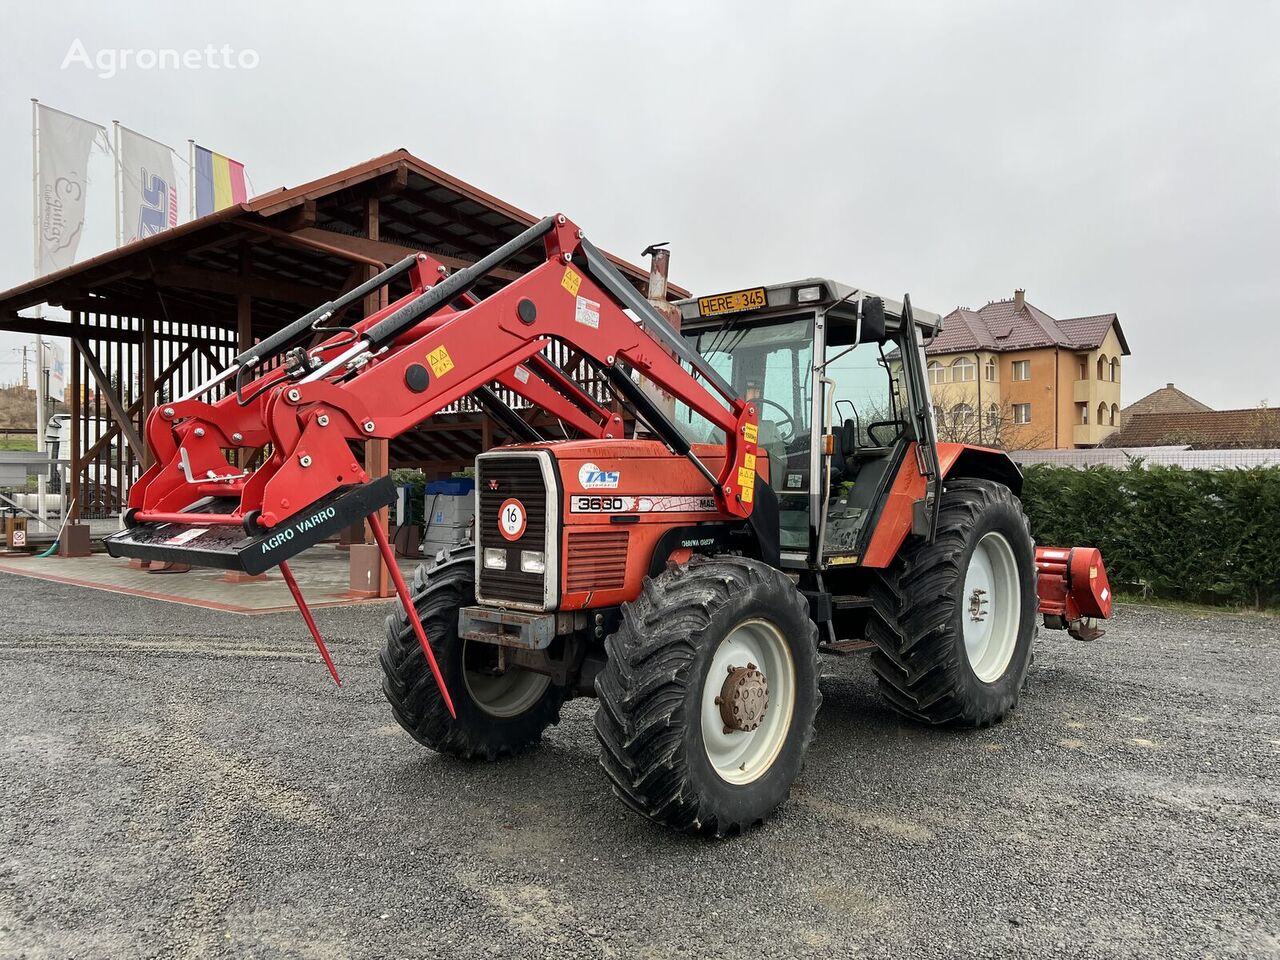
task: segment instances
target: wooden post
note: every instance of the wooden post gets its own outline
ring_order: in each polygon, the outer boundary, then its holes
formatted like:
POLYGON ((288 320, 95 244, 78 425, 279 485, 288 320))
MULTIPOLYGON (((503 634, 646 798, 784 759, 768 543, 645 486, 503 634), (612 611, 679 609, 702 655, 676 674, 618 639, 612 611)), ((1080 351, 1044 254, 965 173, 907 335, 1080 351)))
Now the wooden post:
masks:
MULTIPOLYGON (((70 429, 68 438, 69 464, 67 481, 63 491, 64 498, 69 497, 70 511, 67 515, 69 520, 78 520, 81 514, 81 427, 83 382, 81 372, 82 360, 78 341, 72 337, 71 342, 71 410, 70 429)), ((81 322, 81 314, 77 310, 73 315, 73 325, 78 327, 81 322)))
MULTIPOLYGON (((147 419, 156 401, 155 354, 154 321, 150 316, 142 318, 143 328, 143 341, 141 347, 142 379, 141 413, 144 430, 147 419)), ((147 469, 153 464, 153 455, 149 445, 145 445, 141 459, 142 471, 147 469)))
MULTIPOLYGON (((239 251, 239 271, 242 282, 242 289, 237 295, 237 352, 242 353, 253 346, 254 340, 252 325, 252 315, 251 296, 244 290, 243 281, 248 280, 250 269, 249 244, 242 244, 239 251)), ((237 463, 241 469, 247 467, 254 454, 253 450, 243 448, 237 452, 237 463)))
MULTIPOLYGON (((388 475, 389 470, 389 441, 382 439, 374 439, 365 442, 365 469, 372 480, 388 475)), ((380 208, 379 199, 375 194, 366 198, 365 215, 365 236, 369 241, 380 241, 380 208)), ((363 306, 366 317, 388 305, 388 292, 385 288, 366 297, 363 306)), ((377 597, 388 597, 392 595, 389 573, 385 566, 378 562, 377 597)), ((384 530, 388 529, 389 509, 384 507, 377 514, 384 530)), ((371 544, 373 540, 371 529, 365 523, 364 538, 365 544, 371 544)), ((372 279, 379 271, 374 267, 369 265, 366 269, 366 279, 372 279)), ((358 556, 362 551, 352 550, 353 571, 358 556)))

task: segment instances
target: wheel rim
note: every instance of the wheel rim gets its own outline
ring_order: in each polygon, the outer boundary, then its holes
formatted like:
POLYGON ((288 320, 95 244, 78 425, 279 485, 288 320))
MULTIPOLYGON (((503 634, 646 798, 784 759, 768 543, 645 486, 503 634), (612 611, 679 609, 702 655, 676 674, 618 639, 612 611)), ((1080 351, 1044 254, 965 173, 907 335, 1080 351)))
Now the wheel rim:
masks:
POLYGON ((474 644, 464 641, 463 655, 466 666, 463 672, 464 684, 470 697, 482 711, 495 717, 508 718, 522 714, 534 706, 550 686, 551 677, 514 666, 508 666, 501 672, 495 672, 498 650, 495 645, 480 643, 474 644))
POLYGON ((961 613, 966 654, 974 674, 985 683, 995 682, 1003 676, 1012 658, 1018 637, 1021 620, 1021 593, 1019 572, 1013 549, 1004 535, 993 531, 984 535, 975 547, 966 572, 961 613))
POLYGON ((704 680, 701 708, 701 728, 706 754, 716 774, 728 783, 749 784, 765 774, 775 762, 787 738, 794 713, 796 684, 795 665, 789 647, 777 627, 765 620, 745 621, 729 633, 716 649, 704 680), (721 697, 728 687, 758 694, 761 674, 767 687, 767 703, 761 714, 756 710, 750 719, 759 723, 753 729, 735 729, 727 726, 721 697))

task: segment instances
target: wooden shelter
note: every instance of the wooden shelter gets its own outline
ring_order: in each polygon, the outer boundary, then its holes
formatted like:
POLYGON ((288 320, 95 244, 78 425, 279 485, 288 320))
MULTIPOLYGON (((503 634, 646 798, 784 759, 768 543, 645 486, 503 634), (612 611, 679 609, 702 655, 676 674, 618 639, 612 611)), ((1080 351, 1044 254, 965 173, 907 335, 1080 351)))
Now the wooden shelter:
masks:
MULTIPOLYGON (((414 251, 427 251, 450 268, 466 267, 536 221, 536 217, 441 171, 401 149, 300 186, 273 191, 0 293, 0 330, 70 339, 70 490, 78 515, 117 513, 130 483, 147 462, 141 427, 151 407, 201 381, 253 342, 414 251), (42 303, 65 308, 71 320, 22 315, 42 303)), ((470 464, 478 452, 505 439, 499 426, 465 401, 390 444, 371 442, 365 456, 372 472, 413 465, 437 476, 470 464)), ((555 346, 555 360, 592 388, 592 374, 555 346)), ((623 273, 644 290, 647 271, 611 256, 623 273)), ((498 270, 491 283, 501 284, 518 273, 498 270)), ((525 253, 510 264, 513 269, 535 264, 525 253)), ((540 411, 527 409, 522 414, 536 422, 540 411)), ((671 297, 687 296, 687 291, 672 286, 671 297)))

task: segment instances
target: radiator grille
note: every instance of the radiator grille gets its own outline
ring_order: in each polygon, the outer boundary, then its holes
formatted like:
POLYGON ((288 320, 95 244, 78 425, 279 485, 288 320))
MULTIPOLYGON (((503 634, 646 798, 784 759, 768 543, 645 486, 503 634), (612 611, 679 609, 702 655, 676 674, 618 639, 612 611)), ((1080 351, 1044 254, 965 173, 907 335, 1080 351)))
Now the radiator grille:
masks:
POLYGON ((486 601, 507 601, 541 609, 544 604, 545 574, 522 573, 520 566, 520 550, 546 551, 547 491, 539 456, 496 456, 478 458, 476 480, 479 493, 477 525, 481 562, 486 548, 503 549, 507 554, 506 570, 489 569, 480 564, 478 592, 486 601), (525 508, 527 527, 520 541, 509 541, 499 533, 498 517, 500 505, 509 498, 518 498, 525 508))
POLYGON ((627 530, 610 530, 572 533, 568 535, 566 589, 571 592, 618 589, 624 586, 629 534, 627 530))

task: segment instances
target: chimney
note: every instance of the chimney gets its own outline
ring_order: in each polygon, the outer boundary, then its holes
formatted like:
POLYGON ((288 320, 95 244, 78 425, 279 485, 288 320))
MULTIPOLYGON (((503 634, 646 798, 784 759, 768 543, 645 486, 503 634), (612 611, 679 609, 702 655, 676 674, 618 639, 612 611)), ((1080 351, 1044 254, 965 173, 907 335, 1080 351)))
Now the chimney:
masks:
POLYGON ((1170 382, 1166 384, 1166 389, 1171 389, 1169 390, 1175 389, 1174 383, 1170 382))
POLYGON ((1022 311, 1025 305, 1025 289, 1020 288, 1015 289, 1013 302, 1016 313, 1022 311))

